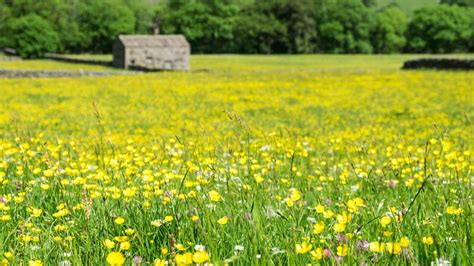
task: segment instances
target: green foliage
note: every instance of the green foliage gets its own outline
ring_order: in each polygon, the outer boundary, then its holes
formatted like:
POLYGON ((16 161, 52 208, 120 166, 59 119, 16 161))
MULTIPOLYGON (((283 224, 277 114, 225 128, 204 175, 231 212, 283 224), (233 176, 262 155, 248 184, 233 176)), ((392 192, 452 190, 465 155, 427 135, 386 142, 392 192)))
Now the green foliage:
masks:
POLYGON ((34 58, 42 56, 45 53, 55 51, 59 45, 59 37, 49 22, 38 15, 31 14, 29 15, 20 17, 13 20, 8 31, 12 37, 11 44, 15 47, 18 54, 23 58, 34 58))
POLYGON ((0 2, 0 47, 9 45, 8 44, 8 39, 9 41, 8 34, 8 29, 7 24, 10 19, 11 15, 11 11, 9 7, 0 2))
POLYGON ((467 7, 472 5, 474 0, 443 0, 441 5, 434 0, 267 0, 263 1, 247 0, 52 0, 0 0, 0 47, 13 46, 12 41, 15 37, 8 31, 12 23, 19 18, 33 14, 47 21, 59 39, 54 52, 67 53, 110 53, 114 42, 118 34, 151 34, 157 27, 163 34, 184 34, 191 44, 193 53, 277 53, 283 54, 304 53, 394 53, 405 51, 414 52, 461 52, 474 51, 474 9, 467 7), (421 6, 426 6, 411 16, 412 10, 421 6))
POLYGON ((158 15, 162 25, 163 32, 168 33, 177 33, 184 34, 190 43, 194 52, 221 52, 228 51, 234 35, 234 29, 238 20, 238 14, 239 8, 238 1, 232 0, 212 0, 204 1, 192 0, 188 1, 178 0, 170 0, 167 7, 161 10, 158 15))
POLYGON ((148 34, 153 26, 154 18, 156 11, 156 7, 151 5, 145 0, 124 0, 124 2, 129 9, 131 10, 134 15, 135 19, 135 28, 134 32, 138 34, 148 34))
POLYGON ((286 45, 287 30, 284 24, 276 18, 273 14, 265 12, 259 12, 268 8, 262 6, 266 3, 261 2, 260 6, 251 6, 245 9, 242 14, 236 31, 236 40, 240 52, 247 53, 283 53, 286 45))
POLYGON ((317 18, 319 22, 319 33, 320 31, 319 45, 323 52, 338 53, 370 53, 372 49, 369 39, 370 27, 371 23, 370 18, 370 10, 359 0, 316 0, 317 18))
POLYGON ((379 53, 394 53, 401 52, 404 47, 406 43, 405 35, 407 27, 408 21, 406 16, 400 9, 395 7, 391 7, 382 11, 377 15, 375 25, 371 36, 374 52, 379 53))
POLYGON ((85 0, 80 4, 79 22, 80 28, 86 35, 87 42, 84 44, 84 48, 89 51, 98 52, 110 52, 112 45, 118 34, 129 34, 134 32, 136 19, 133 14, 122 1, 116 0, 85 0))
POLYGON ((469 9, 463 8, 457 6, 439 5, 440 6, 427 7, 416 11, 413 18, 409 24, 408 31, 408 51, 417 52, 443 53, 450 52, 458 52, 466 50, 471 37, 473 36, 471 24, 472 22, 472 17, 470 17, 469 9))
POLYGON ((262 1, 249 5, 242 9, 240 20, 238 24, 236 37, 240 52, 249 53, 287 53, 289 48, 289 38, 287 25, 283 19, 288 2, 286 1, 275 0, 271 1, 262 1))

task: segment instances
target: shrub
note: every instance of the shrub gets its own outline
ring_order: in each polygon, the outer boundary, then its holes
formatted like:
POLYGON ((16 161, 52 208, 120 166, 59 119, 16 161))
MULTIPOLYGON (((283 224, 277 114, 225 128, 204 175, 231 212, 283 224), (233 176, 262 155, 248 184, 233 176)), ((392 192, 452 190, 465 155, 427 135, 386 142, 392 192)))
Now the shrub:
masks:
POLYGON ((9 35, 12 36, 11 44, 22 58, 35 58, 43 56, 46 52, 54 52, 58 48, 59 42, 58 36, 48 21, 39 16, 34 14, 32 14, 12 20, 9 28, 9 35))
POLYGON ((440 5, 423 8, 415 11, 413 18, 408 27, 408 50, 414 52, 430 52, 435 53, 458 52, 467 52, 469 40, 472 36, 471 19, 469 13, 469 8, 464 8, 456 6, 440 5))
POLYGON ((376 22, 372 31, 372 42, 374 49, 375 53, 396 53, 401 51, 404 47, 406 43, 406 39, 405 37, 407 26, 407 20, 406 16, 399 8, 395 7, 391 7, 384 10, 376 16, 376 22))

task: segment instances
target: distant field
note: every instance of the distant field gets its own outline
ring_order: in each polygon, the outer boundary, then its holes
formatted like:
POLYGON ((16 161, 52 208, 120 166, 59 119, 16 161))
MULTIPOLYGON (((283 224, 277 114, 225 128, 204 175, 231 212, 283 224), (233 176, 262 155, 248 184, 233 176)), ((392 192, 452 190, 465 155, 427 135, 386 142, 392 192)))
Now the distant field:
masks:
MULTIPOLYGON (((216 265, 439 265, 448 261, 453 265, 472 265, 472 206, 474 109, 472 104, 474 77, 471 71, 400 71, 403 61, 420 55, 327 55, 277 56, 192 55, 192 72, 164 72, 104 77, 0 79, 0 265, 129 265, 140 260, 145 265, 182 265, 212 263, 216 265)), ((89 66, 34 60, 9 62, 0 61, 0 67, 76 69, 89 66)))
POLYGON ((424 6, 438 4, 440 0, 378 0, 377 3, 377 7, 380 8, 388 5, 392 3, 396 3, 400 8, 408 14, 410 14, 417 9, 418 9, 424 6))
MULTIPOLYGON (((391 70, 400 69, 405 60, 423 57, 444 57, 467 58, 474 58, 474 54, 455 54, 451 55, 349 55, 253 55, 191 55, 191 67, 192 71, 212 70, 217 71, 274 71, 336 71, 391 70)), ((99 71, 118 70, 110 67, 96 65, 68 63, 50 60, 26 60, 4 61, 0 60, 0 68, 15 69, 26 69, 39 70, 43 69, 52 70, 72 70, 99 71)), ((67 55, 72 58, 111 61, 113 55, 88 55, 67 55)))

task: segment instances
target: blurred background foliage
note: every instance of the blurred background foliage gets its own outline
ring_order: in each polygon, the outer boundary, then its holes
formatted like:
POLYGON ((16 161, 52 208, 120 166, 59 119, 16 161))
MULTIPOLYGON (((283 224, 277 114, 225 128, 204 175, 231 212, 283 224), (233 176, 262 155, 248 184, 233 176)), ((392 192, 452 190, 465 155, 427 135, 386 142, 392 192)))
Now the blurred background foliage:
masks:
POLYGON ((474 0, 312 0, 124 0, 0 0, 0 47, 14 47, 22 57, 39 57, 46 52, 69 53, 110 53, 117 34, 153 34, 158 27, 161 34, 184 34, 191 44, 193 53, 260 53, 264 54, 337 53, 445 53, 474 51, 474 0))

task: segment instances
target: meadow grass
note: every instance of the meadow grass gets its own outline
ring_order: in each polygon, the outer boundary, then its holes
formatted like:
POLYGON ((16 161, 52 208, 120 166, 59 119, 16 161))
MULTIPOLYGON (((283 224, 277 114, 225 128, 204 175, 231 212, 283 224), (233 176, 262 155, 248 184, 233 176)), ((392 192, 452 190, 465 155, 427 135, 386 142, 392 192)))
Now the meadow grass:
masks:
POLYGON ((410 56, 192 56, 192 66, 196 71, 185 73, 162 72, 129 76, 40 79, 0 79, 0 257, 0 264, 29 265, 122 265, 140 261, 144 265, 203 263, 247 265, 358 264, 428 264, 446 260, 459 265, 472 265, 472 132, 474 75, 469 72, 430 71, 400 71, 401 63, 410 56))

